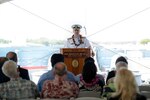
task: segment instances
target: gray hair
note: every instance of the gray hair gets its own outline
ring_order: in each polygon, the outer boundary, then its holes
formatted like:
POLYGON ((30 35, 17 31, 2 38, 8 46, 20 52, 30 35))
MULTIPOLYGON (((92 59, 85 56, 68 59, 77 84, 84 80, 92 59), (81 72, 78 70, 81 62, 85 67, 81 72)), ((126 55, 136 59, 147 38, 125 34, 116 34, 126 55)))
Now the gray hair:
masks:
POLYGON ((123 67, 128 68, 128 64, 126 62, 120 61, 117 63, 116 64, 116 68, 117 72, 119 69, 123 67))
POLYGON ((8 61, 7 61, 3 64, 2 68, 2 72, 8 77, 11 78, 15 78, 18 74, 17 69, 17 65, 14 61, 10 60, 8 61))

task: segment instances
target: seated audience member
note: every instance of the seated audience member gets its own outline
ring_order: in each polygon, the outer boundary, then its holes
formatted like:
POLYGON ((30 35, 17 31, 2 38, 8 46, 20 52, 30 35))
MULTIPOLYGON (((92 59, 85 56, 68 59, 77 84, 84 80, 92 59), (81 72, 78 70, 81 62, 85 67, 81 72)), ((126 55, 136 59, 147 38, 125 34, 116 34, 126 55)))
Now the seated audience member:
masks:
POLYGON ((94 62, 95 64, 95 60, 91 57, 87 57, 84 61, 84 63, 91 61, 89 62, 94 62))
MULTIPOLYGON (((84 60, 84 64, 87 62, 91 62, 95 63, 95 61, 92 57, 88 57, 84 60)), ((104 85, 105 83, 105 81, 103 76, 99 74, 96 75, 103 81, 104 85)), ((80 76, 83 74, 79 74, 76 76, 76 81, 77 79, 79 83, 80 81, 80 76)), ((96 68, 96 73, 97 71, 97 66, 96 68)))
MULTIPOLYGON (((28 70, 20 67, 20 65, 18 65, 18 70, 20 74, 19 73, 20 77, 22 77, 24 79, 30 80, 28 70)), ((17 63, 18 61, 17 54, 14 52, 11 51, 7 53, 6 56, 8 59, 12 60, 17 63)))
MULTIPOLYGON (((87 57, 84 61, 85 64, 87 61, 94 62, 95 64, 95 60, 91 57, 87 57)), ((78 83, 80 82, 80 79, 81 73, 75 76, 78 83)), ((102 75, 102 77, 103 77, 103 76, 102 75)))
MULTIPOLYGON (((91 57, 89 57, 85 59, 84 62, 84 63, 89 62, 94 62, 95 65, 95 60, 91 57)), ((105 85, 105 80, 103 75, 99 74, 96 75, 100 77, 100 78, 103 82, 105 85)), ((96 68, 96 73, 97 71, 97 66, 96 68)))
POLYGON ((123 68, 123 67, 119 69, 116 74, 114 81, 115 86, 116 90, 117 91, 113 94, 112 95, 109 99, 110 100, 146 100, 146 97, 140 94, 139 95, 139 90, 135 80, 135 78, 132 72, 126 68, 123 68))
POLYGON ((115 77, 116 71, 117 70, 121 67, 124 66, 124 67, 128 67, 128 63, 126 58, 122 56, 121 56, 117 58, 115 63, 116 67, 116 70, 110 71, 107 76, 106 80, 106 84, 109 84, 107 83, 112 82, 113 78, 115 77))
MULTIPOLYGON (((53 80, 54 78, 54 68, 53 68, 56 63, 60 62, 64 62, 64 56, 63 55, 58 53, 59 54, 54 54, 51 56, 51 60, 52 70, 49 71, 43 74, 40 78, 38 82, 38 89, 41 93, 41 91, 44 81, 49 80, 53 80)), ((74 74, 68 71, 67 72, 67 76, 66 80, 67 80, 71 81, 76 82, 74 74)))
POLYGON ((79 88, 81 90, 94 91, 98 91, 96 92, 101 91, 102 94, 103 90, 103 86, 105 85, 104 80, 104 79, 97 74, 97 69, 95 63, 92 61, 88 61, 84 64, 81 76, 78 77, 80 77, 79 88))
POLYGON ((43 85, 41 95, 42 98, 55 98, 68 99, 73 97, 76 98, 79 92, 79 89, 76 83, 74 82, 68 81, 66 80, 67 76, 67 69, 66 65, 62 62, 59 62, 55 64, 54 67, 54 80, 46 80, 43 85))
POLYGON ((10 80, 10 78, 4 75, 2 71, 2 67, 6 60, 7 62, 8 60, 8 58, 4 57, 0 57, 0 83, 6 82, 10 80))
POLYGON ((115 63, 116 67, 116 70, 111 71, 109 72, 106 80, 106 86, 105 84, 104 89, 103 96, 108 98, 108 96, 109 98, 111 94, 116 91, 114 84, 114 80, 116 73, 116 71, 118 71, 120 68, 125 67, 127 68, 128 67, 128 63, 125 57, 121 56, 119 57, 118 57, 115 63))
POLYGON ((3 65, 2 70, 5 75, 10 78, 10 81, 3 83, 0 84, 0 98, 3 99, 14 100, 18 99, 16 100, 31 98, 37 98, 39 95, 39 93, 38 93, 36 85, 31 81, 23 79, 20 77, 19 76, 17 68, 17 64, 14 61, 10 60, 8 61, 6 61, 3 65))

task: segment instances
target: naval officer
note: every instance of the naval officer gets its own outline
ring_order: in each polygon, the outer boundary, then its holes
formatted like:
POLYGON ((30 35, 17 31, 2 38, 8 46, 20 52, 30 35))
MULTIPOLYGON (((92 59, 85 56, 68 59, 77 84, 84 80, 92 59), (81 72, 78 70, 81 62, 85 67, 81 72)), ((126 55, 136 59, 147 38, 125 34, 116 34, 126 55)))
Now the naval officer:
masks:
POLYGON ((65 45, 65 48, 91 48, 91 52, 92 50, 91 55, 94 56, 94 53, 92 49, 91 45, 89 41, 86 37, 84 37, 80 34, 80 30, 82 27, 82 26, 78 24, 74 24, 73 26, 72 24, 73 34, 69 39, 68 37, 67 41, 65 45))

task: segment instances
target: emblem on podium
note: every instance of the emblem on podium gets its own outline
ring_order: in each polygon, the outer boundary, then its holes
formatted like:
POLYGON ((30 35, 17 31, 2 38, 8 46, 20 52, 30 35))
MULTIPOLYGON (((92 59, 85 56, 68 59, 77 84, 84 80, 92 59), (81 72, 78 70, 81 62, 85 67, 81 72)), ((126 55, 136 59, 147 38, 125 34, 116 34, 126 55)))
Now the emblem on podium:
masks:
POLYGON ((76 68, 80 65, 79 64, 78 60, 74 59, 72 62, 72 66, 75 68, 76 68))

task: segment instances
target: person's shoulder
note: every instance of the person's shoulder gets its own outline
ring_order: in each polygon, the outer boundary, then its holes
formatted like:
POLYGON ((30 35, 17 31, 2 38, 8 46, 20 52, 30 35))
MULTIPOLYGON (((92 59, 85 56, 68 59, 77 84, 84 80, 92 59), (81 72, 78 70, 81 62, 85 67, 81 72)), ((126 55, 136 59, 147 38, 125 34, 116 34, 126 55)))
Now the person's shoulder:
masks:
POLYGON ((41 75, 39 81, 40 81, 48 79, 49 75, 50 76, 52 72, 52 70, 50 70, 46 72, 41 75))
POLYGON ((75 80, 79 83, 80 82, 80 78, 82 75, 83 74, 79 74, 75 76, 75 80))
POLYGON ((68 80, 75 82, 78 82, 77 78, 75 76, 72 72, 68 71, 67 70, 67 74, 68 80))
POLYGON ((84 36, 82 36, 82 39, 86 40, 88 39, 84 36))
POLYGON ((89 42, 89 40, 85 37, 83 35, 82 40, 85 42, 89 42))
POLYGON ((68 71, 67 70, 67 75, 75 76, 72 72, 68 71))
POLYGON ((108 76, 113 76, 114 77, 116 73, 116 72, 117 71, 113 70, 109 72, 108 71, 108 76))
POLYGON ((116 71, 115 70, 111 70, 111 71, 108 72, 110 73, 115 73, 116 71))
POLYGON ((42 76, 48 75, 48 74, 52 73, 52 70, 50 70, 46 72, 41 75, 42 76))
POLYGON ((5 75, 4 75, 2 71, 0 71, 0 84, 6 82, 7 82, 11 79, 5 75))
POLYGON ((19 70, 22 71, 29 71, 27 69, 20 67, 19 66, 19 70))
POLYGON ((37 89, 37 85, 32 81, 30 80, 22 79, 23 84, 25 84, 27 86, 31 86, 31 88, 37 89))
POLYGON ((11 83, 12 82, 8 81, 6 82, 0 83, 0 88, 4 87, 11 83))
POLYGON ((36 84, 32 81, 30 80, 22 79, 20 76, 19 80, 21 83, 26 84, 31 84, 35 85, 36 84))
POLYGON ((104 76, 100 74, 96 74, 96 78, 97 77, 101 79, 105 78, 104 77, 104 76))
POLYGON ((99 83, 105 85, 105 81, 103 76, 99 74, 98 74, 95 76, 99 79, 99 83))
POLYGON ((71 37, 69 38, 67 38, 67 40, 71 40, 73 38, 71 37))
POLYGON ((48 84, 53 82, 53 80, 46 80, 45 79, 44 84, 48 84))

